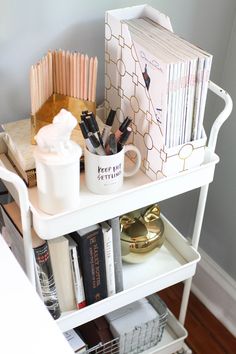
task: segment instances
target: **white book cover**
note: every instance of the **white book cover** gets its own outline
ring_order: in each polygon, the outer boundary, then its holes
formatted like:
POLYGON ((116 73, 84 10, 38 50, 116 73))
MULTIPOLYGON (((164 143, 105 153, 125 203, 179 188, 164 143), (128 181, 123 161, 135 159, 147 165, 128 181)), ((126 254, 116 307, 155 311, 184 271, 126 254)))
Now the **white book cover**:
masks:
POLYGON ((104 240, 105 260, 106 269, 107 281, 107 288, 108 296, 113 296, 116 292, 115 276, 114 263, 113 241, 112 233, 112 229, 108 223, 104 222, 101 223, 103 234, 104 240))
POLYGON ((56 287, 58 295, 59 304, 62 312, 65 311, 70 311, 76 308, 75 298, 74 293, 72 276, 72 272, 71 268, 69 250, 69 242, 67 238, 63 236, 54 239, 48 240, 49 252, 50 252, 51 260, 56 287))
MULTIPOLYGON (((135 50, 139 63, 143 78, 139 78, 140 82, 144 81, 143 82, 145 86, 152 105, 156 120, 160 125, 163 136, 165 136, 166 130, 167 101, 168 99, 168 87, 169 71, 171 60, 167 57, 165 57, 160 47, 159 52, 151 43, 147 43, 147 40, 140 33, 133 28, 130 27, 130 30, 135 50)), ((141 96, 139 99, 141 102, 141 96)))

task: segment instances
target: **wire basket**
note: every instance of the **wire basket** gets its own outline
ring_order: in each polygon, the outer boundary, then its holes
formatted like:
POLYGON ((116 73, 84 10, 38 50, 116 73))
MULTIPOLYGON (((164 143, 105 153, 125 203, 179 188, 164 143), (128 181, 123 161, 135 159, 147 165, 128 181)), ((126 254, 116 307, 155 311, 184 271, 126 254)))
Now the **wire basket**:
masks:
POLYGON ((168 313, 167 308, 165 304, 156 293, 147 297, 148 300, 157 312, 158 316, 154 319, 143 324, 134 327, 133 330, 122 335, 118 338, 116 338, 104 344, 100 344, 87 350, 87 354, 89 353, 94 354, 137 354, 157 345, 160 341, 162 337, 165 326, 167 321, 168 313))

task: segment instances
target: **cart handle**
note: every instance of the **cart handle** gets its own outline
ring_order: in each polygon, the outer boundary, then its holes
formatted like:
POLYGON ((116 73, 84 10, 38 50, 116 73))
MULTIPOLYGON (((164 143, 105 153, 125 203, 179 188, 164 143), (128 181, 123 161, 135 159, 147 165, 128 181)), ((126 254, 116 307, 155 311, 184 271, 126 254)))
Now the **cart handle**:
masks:
POLYGON ((22 227, 23 239, 24 249, 26 268, 26 273, 33 286, 35 286, 35 277, 34 264, 32 248, 31 227, 31 217, 30 213, 28 193, 26 185, 20 177, 14 173, 5 168, 0 165, 0 175, 2 179, 13 184, 17 191, 18 192, 20 208, 22 227))
POLYGON ((221 127, 231 113, 233 108, 233 103, 231 98, 229 94, 223 89, 222 88, 211 81, 209 81, 208 88, 214 93, 220 97, 225 101, 225 106, 224 108, 217 117, 214 122, 211 128, 208 142, 208 146, 212 152, 214 152, 216 147, 217 140, 219 131, 221 127))

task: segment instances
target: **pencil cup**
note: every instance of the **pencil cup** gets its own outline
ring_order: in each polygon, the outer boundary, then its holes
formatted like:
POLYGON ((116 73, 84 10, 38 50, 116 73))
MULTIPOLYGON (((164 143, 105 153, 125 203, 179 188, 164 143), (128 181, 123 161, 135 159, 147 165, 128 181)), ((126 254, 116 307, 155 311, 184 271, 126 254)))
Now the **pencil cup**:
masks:
POLYGON ((130 144, 131 145, 125 145, 123 149, 119 152, 115 154, 111 155, 99 155, 89 152, 86 148, 84 149, 85 167, 85 180, 87 188, 92 192, 98 194, 108 194, 113 193, 119 190, 122 186, 124 177, 131 177, 137 173, 141 165, 141 155, 139 150, 135 146, 130 144), (129 151, 133 151, 136 155, 136 159, 131 169, 127 170, 125 169, 124 164, 125 154, 129 151))

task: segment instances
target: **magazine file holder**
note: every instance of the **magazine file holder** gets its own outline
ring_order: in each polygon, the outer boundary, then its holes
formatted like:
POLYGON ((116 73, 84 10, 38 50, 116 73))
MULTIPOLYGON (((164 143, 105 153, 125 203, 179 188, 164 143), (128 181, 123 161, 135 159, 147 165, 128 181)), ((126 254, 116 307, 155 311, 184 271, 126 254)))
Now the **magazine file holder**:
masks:
POLYGON ((206 142, 206 137, 204 131, 202 133, 202 138, 175 147, 169 148, 165 145, 161 126, 156 119, 151 100, 145 85, 141 69, 134 51, 134 47, 128 26, 121 21, 142 17, 148 17, 153 21, 172 31, 172 27, 169 17, 147 5, 140 5, 132 7, 108 11, 106 12, 105 21, 105 108, 107 112, 111 109, 117 110, 115 128, 123 121, 126 116, 130 116, 133 120, 132 127, 133 133, 130 142, 138 147, 142 156, 142 163, 141 168, 145 174, 149 176, 151 180, 155 180, 173 175, 199 165, 203 162, 206 142))

